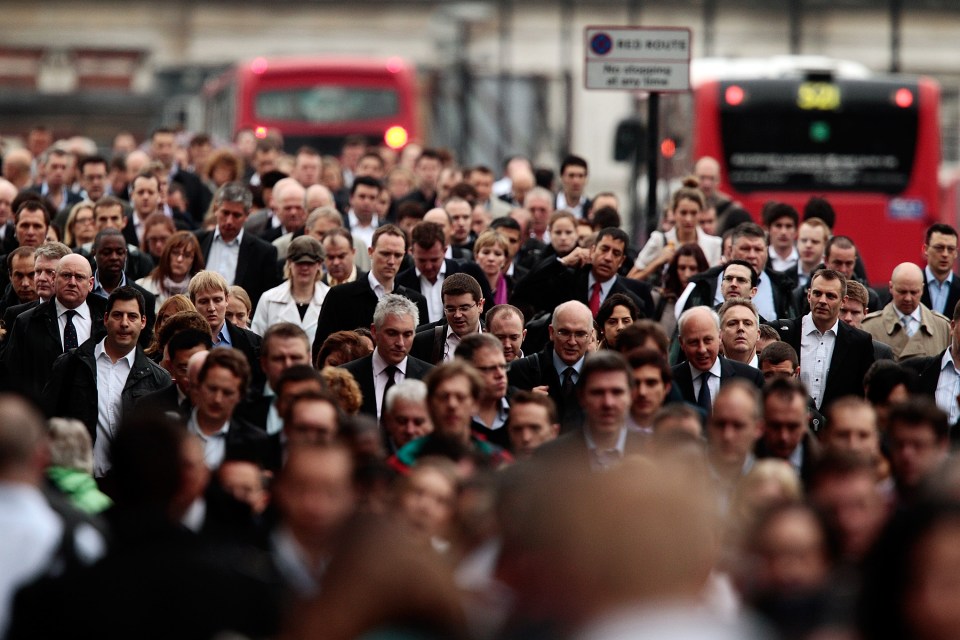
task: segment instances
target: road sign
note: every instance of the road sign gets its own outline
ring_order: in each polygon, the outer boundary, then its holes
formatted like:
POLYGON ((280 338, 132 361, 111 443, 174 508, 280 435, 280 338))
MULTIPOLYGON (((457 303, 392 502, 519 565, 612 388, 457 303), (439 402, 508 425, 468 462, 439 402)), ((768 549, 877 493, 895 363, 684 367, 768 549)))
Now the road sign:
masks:
POLYGON ((683 92, 690 90, 689 77, 691 34, 689 28, 659 27, 616 27, 590 26, 585 29, 585 85, 587 89, 624 90, 643 90, 653 92, 683 92))

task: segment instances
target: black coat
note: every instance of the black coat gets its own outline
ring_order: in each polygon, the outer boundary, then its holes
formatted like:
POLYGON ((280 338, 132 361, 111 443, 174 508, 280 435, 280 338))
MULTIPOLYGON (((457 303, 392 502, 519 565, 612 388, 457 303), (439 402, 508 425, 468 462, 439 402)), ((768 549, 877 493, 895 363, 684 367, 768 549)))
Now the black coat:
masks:
MULTIPOLYGON (((730 380, 736 378, 744 379, 755 384, 758 388, 762 388, 764 384, 764 377, 760 371, 748 365, 719 356, 720 357, 721 367, 720 383, 721 387, 730 380)), ((684 401, 697 406, 697 397, 694 391, 693 378, 688 361, 672 366, 673 386, 679 389, 684 401)))
POLYGON ((227 329, 232 346, 244 354, 251 368, 251 382, 249 392, 250 397, 262 393, 266 380, 265 375, 260 365, 260 357, 262 342, 262 338, 252 331, 240 328, 228 321, 224 321, 227 329))
POLYGON ((134 405, 135 415, 149 415, 156 416, 161 415, 176 416, 184 422, 189 418, 189 411, 181 411, 180 402, 177 385, 171 382, 165 387, 141 396, 134 405))
POLYGON ((937 386, 941 372, 941 362, 946 351, 946 349, 934 356, 930 356, 909 358, 900 363, 902 366, 914 372, 917 376, 917 391, 930 397, 935 398, 937 386))
MULTIPOLYGON (((774 271, 768 267, 764 272, 764 276, 770 279, 774 306, 778 317, 789 318, 797 315, 794 305, 794 299, 793 292, 797 285, 796 281, 787 274, 783 272, 774 271)), ((721 264, 693 276, 690 280, 694 287, 685 304, 684 310, 697 306, 706 306, 713 307, 717 291, 718 279, 724 268, 721 264)))
MULTIPOLYGON (((960 300, 960 278, 955 273, 950 285, 946 305, 942 313, 949 318, 952 318, 955 307, 960 300)), ((933 310, 931 298, 927 285, 926 269, 923 272, 924 281, 921 299, 922 304, 933 310)), ((879 310, 881 307, 874 308, 872 306, 870 310, 879 310)))
MULTIPOLYGON (((567 432, 580 427, 584 420, 584 414, 576 393, 565 396, 562 391, 562 381, 554 365, 553 358, 554 351, 552 344, 548 344, 545 348, 536 353, 514 361, 510 365, 508 373, 508 384, 519 389, 530 390, 535 387, 544 385, 548 387, 550 397, 555 401, 562 432, 567 432)), ((578 378, 577 389, 580 383, 578 378)))
MULTIPOLYGON (((277 248, 252 234, 245 232, 240 243, 237 265, 233 284, 242 287, 250 297, 254 310, 263 292, 281 283, 277 269, 277 248)), ((214 236, 214 231, 199 231, 197 236, 204 258, 205 263, 209 263, 209 258, 214 236)))
MULTIPOLYGON (((378 409, 376 402, 376 397, 372 359, 372 353, 362 358, 341 365, 341 367, 351 373, 360 387, 362 398, 360 412, 377 419, 378 409)), ((430 363, 408 356, 406 368, 405 379, 413 379, 422 380, 433 367, 430 363)))
MULTIPOLYGON (((473 262, 462 262, 451 259, 445 259, 445 277, 457 273, 465 273, 477 280, 484 298, 491 299, 493 295, 490 289, 486 276, 477 264, 473 262)), ((414 267, 400 272, 396 275, 395 283, 417 292, 421 292, 421 283, 414 267)), ((424 317, 420 319, 421 324, 428 322, 428 318, 424 317)))
MULTIPOLYGON (((565 461, 574 464, 582 464, 582 470, 591 471, 591 458, 585 435, 585 426, 564 434, 538 448, 535 453, 535 457, 547 460, 565 461)), ((624 456, 641 454, 645 453, 647 438, 642 434, 628 429, 625 443, 624 456)))

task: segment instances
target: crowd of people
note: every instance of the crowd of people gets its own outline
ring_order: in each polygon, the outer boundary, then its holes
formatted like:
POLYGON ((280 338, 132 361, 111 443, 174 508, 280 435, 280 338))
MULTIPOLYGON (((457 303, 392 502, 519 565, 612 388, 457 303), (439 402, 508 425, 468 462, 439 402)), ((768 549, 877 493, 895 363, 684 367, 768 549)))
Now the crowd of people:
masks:
POLYGON ((588 161, 570 154, 554 169, 513 156, 501 168, 460 166, 448 151, 410 144, 399 152, 349 136, 336 158, 306 146, 286 155, 280 139, 244 133, 218 149, 209 136, 159 128, 140 144, 130 133, 117 134, 108 158, 86 137, 55 141, 48 128, 35 127, 21 146, 4 149, 0 185, 0 238, 6 268, 0 276, 0 628, 9 638, 100 637, 470 638, 954 638, 960 635, 960 594, 954 574, 960 546, 960 464, 950 455, 960 413, 960 279, 954 274, 959 234, 948 224, 934 224, 916 242, 925 264, 904 263, 869 280, 854 238, 833 234, 837 215, 826 198, 812 198, 802 211, 776 201, 749 213, 723 193, 720 163, 699 158, 642 247, 624 229, 616 195, 589 192, 588 161))

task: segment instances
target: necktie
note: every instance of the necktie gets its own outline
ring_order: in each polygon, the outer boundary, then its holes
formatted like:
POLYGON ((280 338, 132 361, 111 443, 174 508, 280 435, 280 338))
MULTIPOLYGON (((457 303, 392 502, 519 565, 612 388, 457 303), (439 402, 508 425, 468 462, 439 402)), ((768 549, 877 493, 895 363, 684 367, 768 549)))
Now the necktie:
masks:
POLYGON ((575 369, 572 367, 567 367, 564 371, 562 385, 562 394, 565 399, 573 394, 575 387, 573 379, 573 375, 575 374, 575 369))
POLYGON ((701 386, 697 399, 697 404, 702 408, 709 413, 712 407, 712 399, 708 384, 711 374, 709 371, 700 374, 701 386))
POLYGON ((911 337, 915 334, 916 330, 914 327, 913 316, 904 316, 902 322, 905 330, 909 337, 911 337))
POLYGON ((400 371, 396 366, 390 365, 385 370, 388 375, 388 378, 384 388, 380 412, 381 419, 384 414, 384 409, 386 402, 387 393, 396 382, 395 374, 400 371))
POLYGON ((589 307, 593 316, 596 317, 600 308, 600 304, 601 283, 597 282, 593 286, 591 295, 589 301, 589 307))
POLYGON ((78 337, 76 328, 73 322, 73 316, 77 315, 76 311, 71 309, 65 312, 67 317, 63 338, 65 352, 78 347, 78 337))

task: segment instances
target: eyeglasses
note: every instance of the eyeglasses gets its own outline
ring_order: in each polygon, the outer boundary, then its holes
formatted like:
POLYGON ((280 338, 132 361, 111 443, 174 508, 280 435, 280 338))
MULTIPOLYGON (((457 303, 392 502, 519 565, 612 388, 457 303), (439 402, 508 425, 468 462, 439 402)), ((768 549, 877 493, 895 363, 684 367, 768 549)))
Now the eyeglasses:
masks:
POLYGON ((952 254, 957 252, 958 248, 957 246, 953 246, 938 244, 936 245, 929 246, 929 249, 936 253, 947 253, 952 254))
POLYGON ((461 314, 466 314, 472 309, 479 305, 477 302, 472 304, 466 304, 458 306, 444 306, 443 310, 445 314, 450 315, 454 315, 459 312, 461 314))
POLYGON ((585 331, 572 331, 565 329, 558 329, 555 333, 563 340, 569 340, 572 336, 578 342, 583 342, 587 340, 589 336, 589 333, 585 331))

